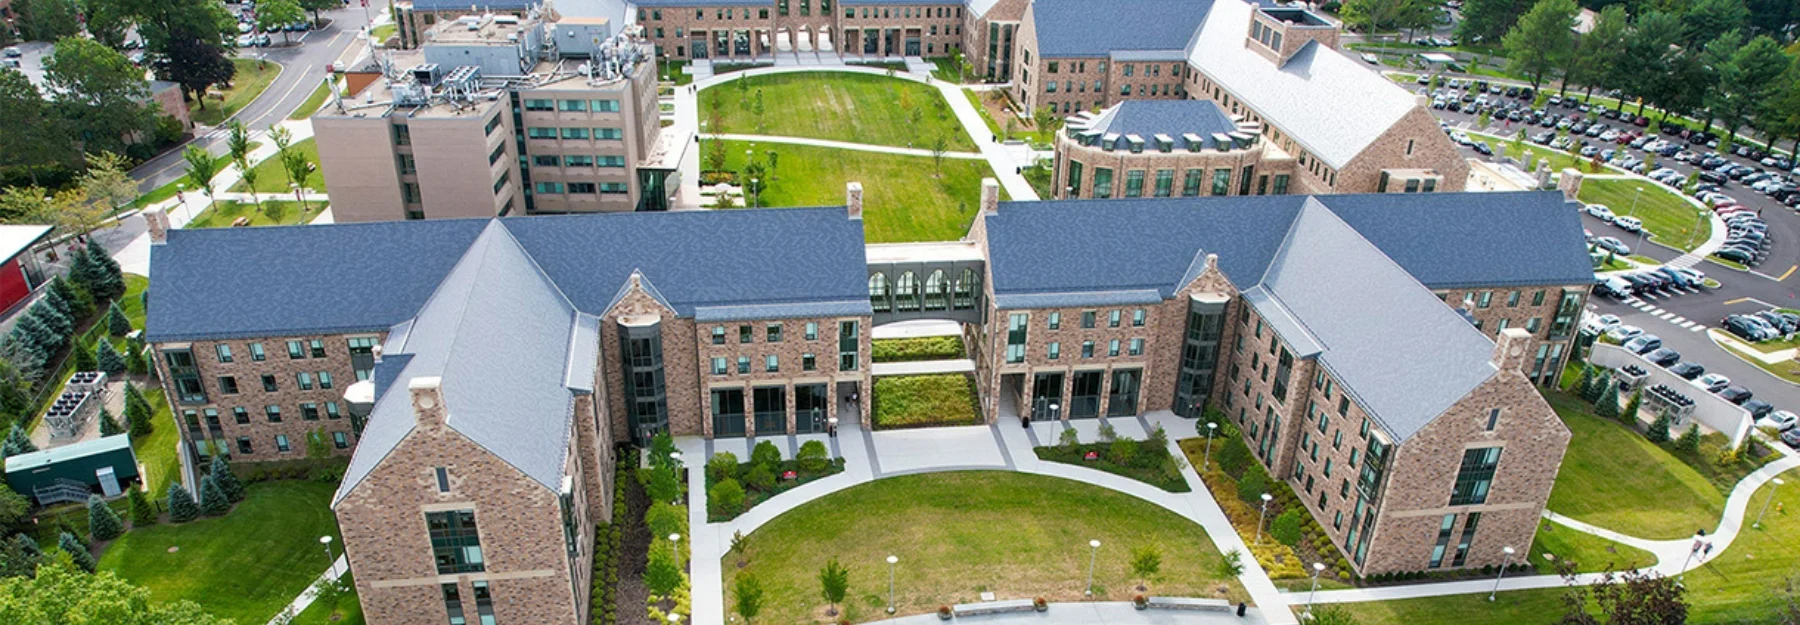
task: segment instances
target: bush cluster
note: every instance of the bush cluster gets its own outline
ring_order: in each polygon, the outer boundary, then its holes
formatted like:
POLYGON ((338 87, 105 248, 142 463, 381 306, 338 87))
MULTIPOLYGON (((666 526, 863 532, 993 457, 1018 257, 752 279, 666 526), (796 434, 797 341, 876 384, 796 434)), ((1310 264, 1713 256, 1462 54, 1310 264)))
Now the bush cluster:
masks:
POLYGON ((615 471, 614 497, 611 520, 599 522, 596 526, 593 571, 590 582, 593 606, 591 620, 592 625, 615 625, 619 623, 617 586, 623 527, 629 522, 629 512, 623 500, 637 456, 635 450, 619 454, 615 471))

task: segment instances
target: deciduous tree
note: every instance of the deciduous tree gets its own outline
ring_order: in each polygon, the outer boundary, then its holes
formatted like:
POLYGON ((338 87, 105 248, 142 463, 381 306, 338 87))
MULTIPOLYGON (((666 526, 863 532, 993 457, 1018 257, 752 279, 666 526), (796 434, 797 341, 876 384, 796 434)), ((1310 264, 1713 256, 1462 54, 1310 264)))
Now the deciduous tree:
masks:
POLYGON ((190 601, 153 601, 148 590, 131 584, 109 571, 92 574, 80 572, 69 556, 51 555, 37 566, 35 575, 0 579, 0 623, 62 623, 103 622, 109 625, 221 625, 222 621, 203 612, 198 605, 190 601))
MULTIPOLYGON (((7 121, 0 124, 0 168, 23 171, 34 185, 38 184, 40 171, 58 168, 71 168, 76 164, 79 152, 67 134, 67 126, 27 76, 20 72, 8 69, 0 69, 0 118, 7 121)), ((15 220, 17 208, 0 211, 0 220, 15 220)), ((34 193, 33 201, 43 198, 42 193, 34 193)))
POLYGON ((830 606, 827 611, 827 616, 834 616, 838 614, 836 605, 843 602, 848 590, 848 570, 839 564, 837 558, 832 558, 820 572, 818 577, 821 585, 821 596, 830 606))
POLYGON ((1575 36, 1572 30, 1579 7, 1574 0, 1539 0, 1501 40, 1514 71, 1528 77, 1534 89, 1539 88, 1545 78, 1566 65, 1575 48, 1575 36))
POLYGON ((122 152, 126 144, 151 131, 154 124, 154 111, 148 103, 150 93, 144 73, 117 51, 91 39, 68 37, 58 41, 53 53, 44 58, 45 78, 54 106, 62 118, 79 130, 79 139, 86 150, 122 152))

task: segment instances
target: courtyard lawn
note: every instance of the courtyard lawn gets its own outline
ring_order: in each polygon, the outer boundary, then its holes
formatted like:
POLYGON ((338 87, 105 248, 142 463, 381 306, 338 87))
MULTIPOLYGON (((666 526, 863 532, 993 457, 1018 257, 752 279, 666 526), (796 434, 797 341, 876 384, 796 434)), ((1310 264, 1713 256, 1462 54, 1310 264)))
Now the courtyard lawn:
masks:
POLYGON ((1439 625, 1510 625, 1555 623, 1565 609, 1562 588, 1498 592, 1495 601, 1489 603, 1487 593, 1481 593, 1401 600, 1340 604, 1343 608, 1355 617, 1357 623, 1372 624, 1439 625))
POLYGON ((1528 553, 1529 563, 1535 566, 1539 573, 1552 574, 1556 572, 1551 560, 1544 558, 1545 554, 1553 554, 1558 561, 1573 562, 1578 572, 1599 572, 1607 570, 1624 570, 1656 564, 1655 557, 1648 552, 1611 541, 1545 520, 1540 522, 1531 549, 1528 553))
POLYGON ((190 102, 190 116, 195 123, 216 127, 261 95, 282 70, 278 63, 264 62, 252 59, 233 58, 232 62, 237 68, 230 87, 221 87, 222 97, 207 97, 202 109, 199 103, 190 102))
POLYGON ((152 434, 132 439, 133 449, 143 470, 142 480, 147 487, 146 493, 152 501, 165 502, 168 485, 178 481, 181 468, 178 449, 180 442, 178 426, 164 397, 164 391, 159 387, 144 388, 145 399, 154 407, 152 434))
POLYGON ((1710 235, 1710 220, 1704 218, 1704 211, 1689 203, 1685 199, 1646 180, 1617 178, 1587 178, 1583 182, 1578 199, 1584 202, 1608 205, 1617 215, 1634 215, 1642 220, 1652 239, 1664 245, 1685 250, 1705 241, 1710 235), (1643 189, 1642 195, 1633 206, 1638 187, 1643 189))
POLYGON ((1573 434, 1548 503, 1552 511, 1619 532, 1647 539, 1674 539, 1692 536, 1698 528, 1716 528, 1725 498, 1707 477, 1642 435, 1617 422, 1593 416, 1587 406, 1569 394, 1559 393, 1545 394, 1573 434))
MULTIPOLYGON (((1747 349, 1738 346, 1743 343, 1728 343, 1721 341, 1714 341, 1724 348, 1749 364, 1756 366, 1775 376, 1783 379, 1791 383, 1800 384, 1800 363, 1792 359, 1773 363, 1765 362, 1747 349)), ((1785 342, 1777 341, 1772 341, 1767 344, 1747 344, 1765 352, 1783 348, 1778 344, 1785 342), (1764 347, 1770 344, 1776 344, 1772 350, 1764 347)))
MULTIPOLYGON (((980 179, 995 176, 984 160, 943 159, 941 177, 930 157, 885 154, 796 145, 762 143, 756 147, 758 161, 766 162, 768 149, 778 152, 777 169, 756 201, 762 207, 843 206, 846 183, 859 180, 864 188, 865 234, 869 243, 957 240, 966 235, 979 205, 980 179)), ((742 171, 747 142, 726 141, 726 170, 742 171)), ((1002 188, 1002 200, 1008 199, 1002 188)))
POLYGON ((850 573, 843 618, 859 623, 882 618, 887 599, 887 555, 897 556, 895 604, 899 615, 927 613, 941 605, 978 601, 980 592, 992 592, 1000 599, 1043 597, 1053 602, 1082 600, 1090 555, 1086 541, 1101 540, 1094 578, 1095 599, 1127 600, 1135 591, 1128 563, 1132 549, 1154 546, 1162 552, 1161 574, 1149 583, 1149 593, 1248 600, 1235 580, 1223 580, 1215 573, 1220 559, 1202 527, 1157 506, 1121 493, 1074 481, 1012 472, 961 472, 890 477, 808 502, 766 524, 749 536, 748 567, 735 567, 736 553, 721 559, 728 594, 737 575, 753 572, 767 592, 759 623, 813 623, 826 617, 817 574, 833 557, 850 573))
MULTIPOLYGON (((323 206, 320 202, 309 201, 305 207, 310 210, 303 211, 300 203, 289 200, 281 201, 263 201, 260 206, 246 202, 222 201, 216 203, 214 207, 201 212, 185 228, 209 228, 230 227, 238 217, 248 217, 250 226, 287 225, 307 223, 317 216, 323 206)), ((281 195, 270 195, 277 198, 285 197, 281 195)))
POLYGON ((877 75, 811 72, 751 76, 715 86, 700 93, 700 120, 710 122, 706 132, 792 136, 882 145, 928 149, 936 136, 946 137, 950 151, 974 152, 976 147, 936 88, 924 84, 877 75), (760 130, 751 105, 760 89, 765 110, 760 130), (740 92, 739 81, 748 82, 740 92), (915 111, 919 120, 910 119, 915 111))
POLYGON ((337 536, 336 522, 328 506, 335 485, 309 481, 282 481, 248 485, 248 497, 224 517, 203 519, 181 525, 163 524, 131 530, 110 545, 99 558, 99 569, 112 571, 135 584, 149 589, 153 601, 191 600, 198 603, 209 613, 244 624, 265 623, 308 586, 326 567, 326 556, 317 538, 324 535, 337 536))
MULTIPOLYGON (((289 177, 278 156, 273 155, 254 166, 257 177, 255 191, 259 193, 292 195, 289 177)), ((326 190, 322 174, 317 169, 319 161, 316 144, 312 138, 291 144, 289 149, 304 154, 308 162, 315 166, 301 186, 310 190, 322 192, 326 190)), ((241 181, 229 191, 250 193, 251 188, 241 181)))
POLYGON ((397 33, 397 23, 389 23, 375 27, 370 34, 370 41, 375 45, 381 45, 385 43, 387 39, 397 33))
POLYGON ((693 83, 693 76, 683 70, 692 62, 686 60, 665 58, 660 61, 661 65, 661 76, 666 77, 674 86, 684 86, 693 83))
POLYGON ((972 377, 967 374, 931 374, 923 375, 889 376, 876 378, 873 390, 873 425, 875 429, 898 429, 922 427, 980 424, 982 419, 976 406, 976 396, 972 377))
POLYGON ((960 336, 930 336, 922 337, 887 339, 877 339, 872 342, 873 358, 874 362, 902 362, 959 359, 966 357, 960 336))

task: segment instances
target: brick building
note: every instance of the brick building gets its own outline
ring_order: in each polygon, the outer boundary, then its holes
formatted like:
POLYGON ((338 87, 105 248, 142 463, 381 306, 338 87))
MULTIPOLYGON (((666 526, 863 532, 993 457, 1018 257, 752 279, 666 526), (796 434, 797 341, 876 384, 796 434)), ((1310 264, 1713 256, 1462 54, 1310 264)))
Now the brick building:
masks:
POLYGON ((1083 112, 1072 117, 1056 137, 1054 186, 1056 198, 1109 198, 1288 194, 1294 172, 1294 159, 1277 149, 1265 148, 1259 124, 1236 121, 1215 103, 1203 100, 1146 101, 1124 101, 1096 114, 1083 112))

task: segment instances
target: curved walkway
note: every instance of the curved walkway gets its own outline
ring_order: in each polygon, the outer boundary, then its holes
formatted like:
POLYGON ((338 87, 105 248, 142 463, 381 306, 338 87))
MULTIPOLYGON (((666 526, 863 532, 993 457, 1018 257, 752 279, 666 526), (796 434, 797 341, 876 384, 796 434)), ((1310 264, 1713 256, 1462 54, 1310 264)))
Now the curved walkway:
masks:
MULTIPOLYGON (((787 136, 743 134, 715 134, 706 134, 707 138, 714 139, 800 145, 910 156, 934 157, 932 150, 846 142, 830 140, 787 136)), ((975 160, 986 160, 985 156, 978 153, 948 151, 943 153, 944 158, 975 160)))
MULTIPOLYGON (((750 534, 766 523, 806 502, 884 477, 902 474, 971 470, 1009 470, 1075 480, 1127 494, 1170 510, 1202 526, 1218 551, 1251 553, 1191 466, 1182 471, 1193 491, 1173 494, 1139 481, 1083 467, 1039 461, 1032 449, 1039 429, 1061 428, 1058 423, 1037 423, 1031 431, 1017 426, 1018 420, 1003 415, 998 425, 871 433, 847 422, 835 440, 846 463, 846 472, 803 485, 769 500, 726 523, 707 523, 704 502, 704 471, 689 471, 693 623, 726 623, 725 596, 720 560, 726 553, 733 533, 750 534), (997 448, 998 455, 964 452, 997 448), (892 470, 900 459, 908 462, 904 469, 892 470), (888 459, 890 471, 881 470, 883 456, 888 459), (960 453, 943 452, 956 447, 960 453)), ((1285 597, 1253 558, 1246 557, 1239 580, 1269 623, 1277 625, 1297 624, 1285 597)), ((1172 453, 1182 453, 1174 441, 1195 436, 1194 422, 1163 412, 1132 419, 1110 419, 1123 436, 1139 437, 1155 424, 1167 429, 1172 453)), ((685 457, 703 459, 689 464, 697 469, 707 456, 708 442, 697 437, 677 441, 685 457)), ((1097 427, 1099 420, 1087 420, 1097 427)))

